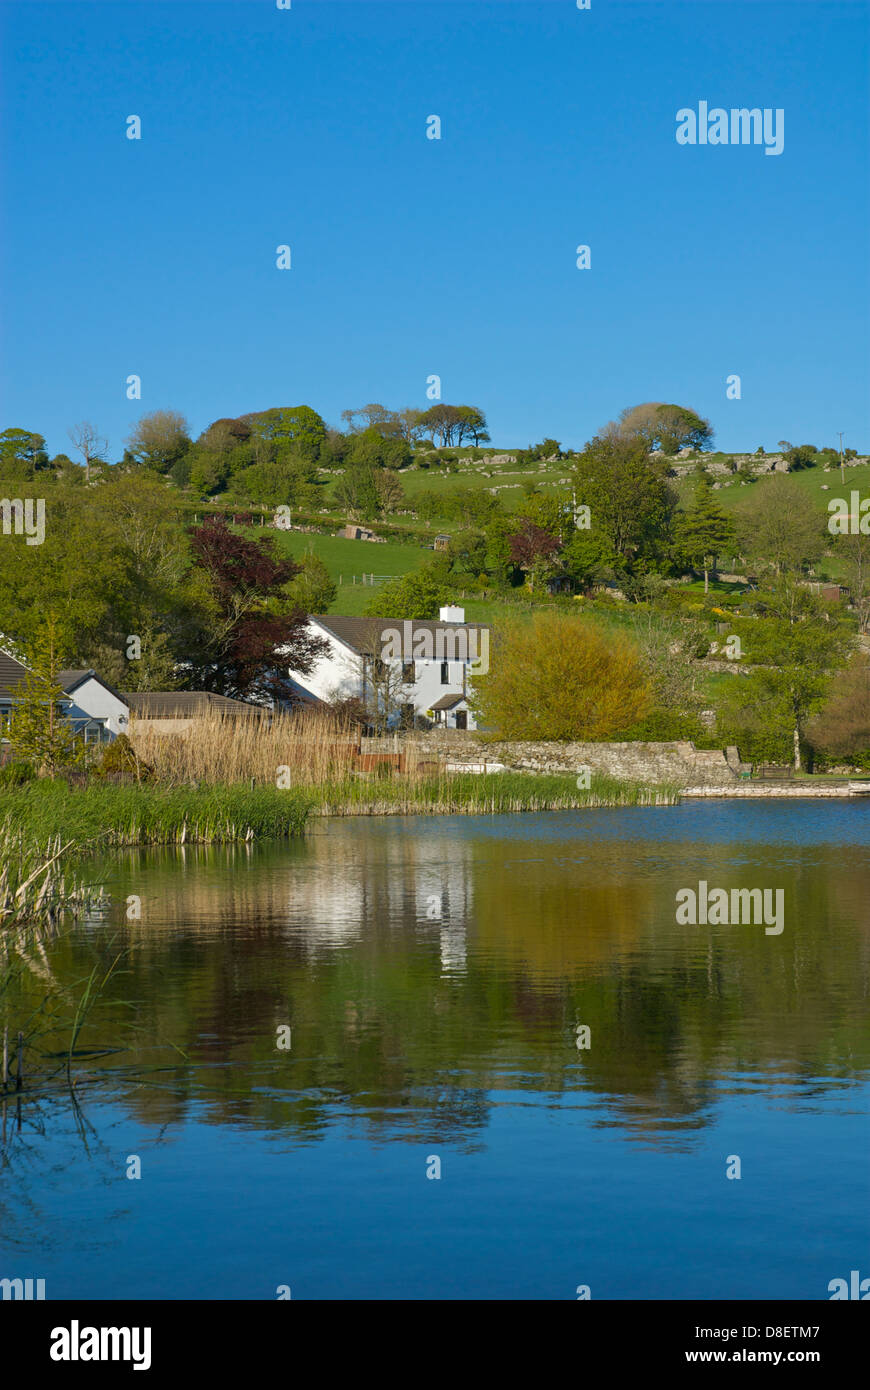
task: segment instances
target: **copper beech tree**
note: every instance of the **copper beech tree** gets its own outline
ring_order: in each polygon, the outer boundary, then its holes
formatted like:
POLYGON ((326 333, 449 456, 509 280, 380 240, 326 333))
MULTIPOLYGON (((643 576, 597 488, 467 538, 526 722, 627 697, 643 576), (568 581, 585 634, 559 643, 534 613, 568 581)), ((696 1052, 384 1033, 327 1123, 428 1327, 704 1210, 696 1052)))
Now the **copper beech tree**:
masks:
POLYGON ((191 543, 195 565, 204 575, 208 591, 208 621, 204 623, 191 675, 193 687, 260 704, 295 702, 297 691, 287 674, 289 668, 305 675, 328 645, 308 632, 307 615, 283 590, 303 569, 296 562, 276 555, 272 537, 253 541, 234 532, 222 517, 210 517, 192 532, 191 543))

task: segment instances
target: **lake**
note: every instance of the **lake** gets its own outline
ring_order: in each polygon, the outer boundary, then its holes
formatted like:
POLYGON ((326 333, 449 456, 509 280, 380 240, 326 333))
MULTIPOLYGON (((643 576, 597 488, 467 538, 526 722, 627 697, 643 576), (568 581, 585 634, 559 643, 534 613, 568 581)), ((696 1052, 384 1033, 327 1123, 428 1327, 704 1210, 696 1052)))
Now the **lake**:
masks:
POLYGON ((868 1164, 870 809, 860 804, 768 801, 488 817, 317 820, 303 842, 117 853, 94 868, 112 906, 46 946, 28 965, 38 995, 46 979, 74 1000, 91 970, 117 963, 79 1037, 69 1087, 58 1082, 7 1106, 0 1155, 0 1277, 43 1277, 50 1298, 274 1299, 282 1285, 296 1298, 575 1299, 587 1287, 593 1299, 827 1299, 830 1280, 870 1269, 870 1174, 868 1164), (703 883, 713 887, 783 890, 783 927, 677 923, 676 893, 703 883))

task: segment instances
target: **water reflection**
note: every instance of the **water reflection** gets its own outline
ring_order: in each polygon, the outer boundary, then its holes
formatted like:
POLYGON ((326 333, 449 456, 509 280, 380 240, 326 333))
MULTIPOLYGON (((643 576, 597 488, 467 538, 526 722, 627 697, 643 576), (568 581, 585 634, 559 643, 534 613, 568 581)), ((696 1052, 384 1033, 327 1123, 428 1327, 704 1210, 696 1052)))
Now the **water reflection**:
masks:
POLYGON ((106 924, 96 921, 56 945, 50 964, 60 980, 80 978, 85 950, 110 937, 126 950, 126 973, 111 983, 107 1006, 91 1031, 91 1046, 108 1045, 125 1002, 133 1005, 139 1026, 136 1088, 109 1066, 88 1068, 89 1084, 108 1087, 149 1124, 178 1121, 199 1101, 209 1121, 294 1130, 299 1138, 323 1132, 337 1113, 358 1116, 396 1138, 485 1129, 493 1090, 533 1089, 555 1095, 586 1091, 607 1099, 598 1123, 650 1139, 703 1129, 720 1086, 748 1073, 788 1082, 800 1093, 865 1074, 870 1060, 866 1010, 868 962, 866 826, 854 826, 858 845, 816 844, 706 840, 683 818, 684 838, 656 835, 678 812, 654 810, 544 818, 519 816, 508 823, 457 820, 328 822, 301 845, 130 852, 100 866, 115 905, 106 924), (748 878, 785 888, 787 929, 776 939, 753 927, 688 927, 675 925, 674 892, 699 876, 726 886, 743 886, 748 878), (142 920, 127 923, 123 905, 133 892, 142 899, 142 920), (293 1027, 292 1052, 278 1053, 274 1039, 281 1024, 293 1027), (588 1050, 574 1046, 578 1022, 592 1030, 588 1050), (142 1068, 159 1068, 159 1083, 142 1083, 142 1068), (517 835, 520 821, 534 831, 531 844, 517 835), (615 816, 625 834, 612 836, 615 816))
MULTIPOLYGON (((746 1115, 751 1139, 777 1158, 753 1189, 771 1211, 784 1193, 782 1173, 815 1144, 837 1147, 839 1171, 859 1171, 866 1140, 866 1079, 870 1064, 867 815, 809 805, 778 808, 701 807, 502 818, 323 822, 302 844, 126 852, 94 866, 112 906, 46 946, 45 966, 70 998, 96 962, 124 954, 83 1034, 68 1086, 23 1097, 20 1128, 10 1107, 0 1155, 0 1225, 6 1250, 27 1247, 37 1230, 57 1250, 112 1247, 138 1210, 134 1183, 118 1187, 127 1153, 141 1153, 145 1172, 168 1175, 149 1200, 167 1202, 167 1181, 191 1200, 203 1180, 202 1229, 233 1204, 253 1165, 281 1210, 296 1196, 268 1187, 292 1153, 299 1226, 324 1234, 319 1170, 303 1168, 308 1153, 338 1185, 350 1181, 364 1146, 369 1195, 401 1155, 398 1180, 433 1151, 467 1164, 488 1159, 475 1200, 489 1211, 493 1164, 520 1165, 510 1181, 526 1184, 542 1172, 536 1220, 555 1243, 568 1211, 613 1224, 643 1163, 646 1221, 664 1202, 653 1165, 703 1158, 712 1138, 729 1154, 746 1115), (775 938, 756 927, 678 926, 674 894, 701 879, 730 888, 759 883, 785 891, 785 931, 775 938), (84 1179, 106 1228, 95 1235, 78 1194, 84 1179), (806 1121, 813 1128, 783 1153, 779 1136, 806 1121), (574 1175, 579 1156, 598 1177, 588 1192, 574 1175), (126 920, 129 895, 141 898, 141 919, 126 920), (291 1051, 277 1048, 278 1029, 292 1028, 291 1051), (589 1030, 589 1047, 577 1048, 578 1026, 589 1030)), ((827 1187, 818 1219, 840 1220, 849 1184, 827 1187)), ((189 1217, 182 1205, 153 1239, 163 1249, 189 1217)), ((40 976, 28 970, 17 1007, 37 1007, 40 976)), ((685 1201, 701 1202, 707 1180, 682 1173, 685 1201)), ((417 1208, 383 1217, 395 1240, 417 1208)), ((730 1218, 725 1213, 711 1238, 727 1243, 730 1218)))

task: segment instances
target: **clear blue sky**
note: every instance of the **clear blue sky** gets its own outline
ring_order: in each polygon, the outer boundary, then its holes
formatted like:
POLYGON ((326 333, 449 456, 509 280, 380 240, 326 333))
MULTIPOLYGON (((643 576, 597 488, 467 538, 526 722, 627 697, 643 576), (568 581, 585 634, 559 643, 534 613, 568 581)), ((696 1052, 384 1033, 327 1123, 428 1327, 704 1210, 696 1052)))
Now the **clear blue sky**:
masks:
POLYGON ((51 452, 72 452, 67 427, 89 418, 108 436, 113 459, 137 416, 158 406, 183 410, 196 434, 216 417, 306 402, 336 425, 342 408, 370 402, 426 406, 426 377, 441 375, 444 401, 483 406, 496 444, 524 446, 548 434, 577 447, 624 406, 651 399, 686 403, 714 421, 719 446, 733 450, 807 442, 869 448, 868 9, 863 1, 652 3, 594 0, 588 13, 569 0, 369 3, 365 0, 221 3, 0 0, 3 123, 0 270, 4 315, 0 424, 43 432, 51 452), (768 157, 760 146, 678 146, 675 112, 698 104, 785 109, 785 151, 768 157), (142 403, 125 399, 127 374, 142 376, 142 403), (726 400, 727 374, 742 376, 742 400, 726 400), (577 244, 592 246, 592 270, 575 268, 577 244), (276 246, 292 246, 292 270, 275 268, 276 246), (425 139, 429 114, 443 119, 441 142, 425 139), (126 139, 127 115, 141 116, 142 141, 126 139))

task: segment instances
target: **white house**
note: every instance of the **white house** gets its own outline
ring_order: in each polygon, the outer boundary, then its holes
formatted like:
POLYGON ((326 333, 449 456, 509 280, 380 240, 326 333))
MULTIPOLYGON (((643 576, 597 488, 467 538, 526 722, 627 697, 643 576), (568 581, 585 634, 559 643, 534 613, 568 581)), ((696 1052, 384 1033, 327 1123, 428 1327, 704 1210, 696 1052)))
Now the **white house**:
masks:
POLYGON ((115 737, 127 731, 129 720, 129 704, 123 695, 117 692, 99 677, 94 670, 64 671, 59 674, 59 682, 71 702, 65 716, 75 725, 82 723, 86 741, 107 741, 106 734, 115 737), (92 726, 99 726, 103 732, 98 736, 92 726), (91 737, 88 736, 88 726, 92 727, 91 737))
POLYGON ((447 728, 472 730, 477 727, 467 699, 474 674, 485 674, 489 667, 489 625, 465 623, 463 608, 444 607, 438 621, 311 615, 308 630, 328 643, 329 649, 306 676, 290 668, 287 674, 301 692, 327 702, 338 699, 355 698, 386 713, 390 727, 419 715, 447 728))
MULTIPOLYGON (((92 670, 69 670, 58 673, 58 684, 64 691, 66 697, 63 703, 64 714, 86 743, 107 742, 126 730, 129 719, 129 709, 127 701, 92 670)), ((28 669, 23 663, 0 648, 0 738, 5 734, 5 728, 28 669)))

